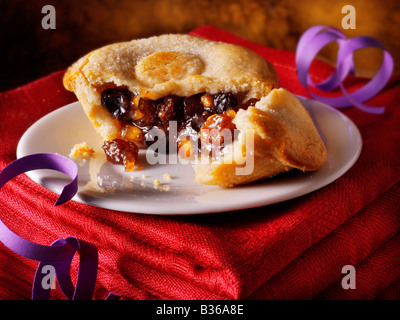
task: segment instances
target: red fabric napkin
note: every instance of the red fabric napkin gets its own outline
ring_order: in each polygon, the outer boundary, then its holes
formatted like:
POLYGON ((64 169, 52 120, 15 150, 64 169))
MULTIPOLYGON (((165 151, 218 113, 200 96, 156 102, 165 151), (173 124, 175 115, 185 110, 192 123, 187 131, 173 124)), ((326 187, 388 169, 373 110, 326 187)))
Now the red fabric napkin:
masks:
MULTIPOLYGON (((399 124, 400 78, 394 78, 379 95, 369 101, 369 105, 384 105, 388 108, 384 115, 370 115, 352 108, 342 111, 356 123, 362 134, 363 150, 358 162, 343 176, 328 186, 308 195, 278 204, 241 211, 195 216, 157 216, 120 212, 93 207, 72 201, 58 207, 52 207, 58 196, 36 184, 23 174, 5 185, 0 192, 0 217, 9 228, 31 241, 47 245, 61 237, 73 236, 93 243, 99 249, 99 269, 94 299, 103 299, 110 290, 126 299, 389 299, 400 298, 400 131, 399 124), (344 265, 353 265, 356 269, 356 289, 343 289, 340 282, 344 276, 341 271, 344 265)), ((15 159, 18 141, 27 128, 49 112, 76 100, 74 96, 63 89, 61 71, 0 95, 0 170, 15 159)), ((260 46, 218 29, 208 26, 194 30, 192 34, 211 39, 243 45, 259 53, 274 64, 278 72, 281 85, 296 94, 308 96, 295 75, 294 53, 260 46)), ((37 262, 20 257, 0 243, 0 299, 29 299, 37 262)), ((327 76, 333 68, 321 62, 315 62, 311 69, 312 77, 317 81, 327 76)), ((366 80, 353 78, 347 85, 356 87, 362 85, 366 80)), ((64 299, 57 287, 50 296, 54 299, 64 299)), ((72 274, 76 276, 77 259, 74 259, 72 274)))

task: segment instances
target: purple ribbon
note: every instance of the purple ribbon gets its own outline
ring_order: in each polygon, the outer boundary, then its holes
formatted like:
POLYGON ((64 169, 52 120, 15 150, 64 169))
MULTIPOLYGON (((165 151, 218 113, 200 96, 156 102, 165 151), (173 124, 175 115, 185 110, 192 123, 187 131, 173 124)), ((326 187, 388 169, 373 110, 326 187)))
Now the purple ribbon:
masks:
POLYGON ((385 110, 385 106, 373 107, 361 103, 371 98, 381 91, 389 80, 392 74, 394 66, 394 62, 392 56, 387 52, 382 44, 374 38, 365 36, 360 36, 349 39, 339 30, 333 27, 315 26, 310 28, 303 34, 298 43, 296 51, 296 58, 297 74, 300 82, 314 99, 337 108, 353 106, 365 112, 376 114, 382 114, 385 110), (374 77, 368 83, 358 90, 349 94, 343 84, 347 76, 354 73, 354 63, 353 52, 366 47, 375 47, 384 50, 382 65, 374 77), (308 73, 312 62, 320 51, 328 44, 335 41, 339 44, 339 50, 337 56, 336 68, 329 78, 318 84, 314 83, 308 73), (324 97, 311 92, 308 88, 311 86, 326 92, 340 88, 344 96, 336 97, 324 97))
MULTIPOLYGON (((33 260, 40 261, 36 273, 32 290, 32 300, 50 299, 50 288, 44 287, 42 283, 44 277, 43 268, 49 266, 54 270, 57 277, 57 281, 64 295, 71 300, 91 300, 94 292, 97 273, 98 261, 98 255, 97 248, 92 244, 74 237, 69 237, 65 239, 58 239, 49 246, 33 243, 21 237, 12 231, 0 220, 0 241, 11 250, 20 255, 33 260), (78 275, 75 288, 72 283, 70 275, 70 268, 72 260, 77 251, 80 257, 78 275)), ((78 189, 78 168, 74 162, 68 158, 57 154, 49 153, 38 153, 23 157, 14 161, 5 167, 0 173, 0 189, 10 180, 19 175, 28 171, 40 169, 48 169, 60 171, 68 176, 73 180, 65 186, 54 205, 60 205, 72 199, 78 189)), ((117 299, 120 297, 110 292, 106 299, 117 299)))

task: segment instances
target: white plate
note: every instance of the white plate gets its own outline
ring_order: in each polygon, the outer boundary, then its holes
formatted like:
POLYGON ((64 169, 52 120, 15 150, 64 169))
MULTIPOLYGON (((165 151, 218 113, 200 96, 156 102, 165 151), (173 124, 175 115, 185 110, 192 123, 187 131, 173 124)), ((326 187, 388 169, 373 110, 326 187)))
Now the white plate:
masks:
MULTIPOLYGON (((151 214, 198 214, 228 211, 263 206, 287 200, 307 194, 327 185, 343 175, 358 159, 362 146, 361 135, 353 122, 337 110, 316 101, 301 99, 303 104, 311 114, 326 144, 328 152, 328 161, 319 171, 308 173, 291 171, 266 181, 231 189, 225 189, 193 183, 193 171, 190 165, 185 165, 180 163, 148 166, 142 170, 131 173, 124 173, 122 166, 112 165, 104 162, 103 157, 99 156, 83 164, 79 163, 79 190, 73 200, 94 206, 121 211, 151 214), (164 173, 168 173, 173 179, 167 181, 163 177, 164 173), (158 179, 161 183, 156 189, 153 183, 154 179, 158 179), (99 190, 98 181, 103 188, 103 191, 99 190), (132 182, 131 175, 136 176, 132 182), (105 189, 114 191, 104 192, 105 189)), ((22 137, 18 145, 17 158, 34 153, 49 152, 68 156, 72 147, 76 144, 84 141, 101 153, 101 138, 94 130, 83 111, 79 102, 75 102, 50 113, 31 126, 22 137)), ((69 178, 59 172, 48 170, 37 170, 26 173, 30 178, 46 188, 59 194, 69 178)), ((141 160, 145 157, 142 153, 141 160)))

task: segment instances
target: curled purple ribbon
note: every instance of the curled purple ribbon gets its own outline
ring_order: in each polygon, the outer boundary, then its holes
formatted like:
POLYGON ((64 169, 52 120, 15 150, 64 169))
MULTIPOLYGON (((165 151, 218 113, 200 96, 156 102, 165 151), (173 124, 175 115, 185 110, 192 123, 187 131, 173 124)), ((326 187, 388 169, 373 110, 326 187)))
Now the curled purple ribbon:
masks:
POLYGON ((315 26, 310 28, 303 34, 298 43, 296 51, 296 59, 297 73, 299 80, 313 98, 334 107, 345 107, 354 106, 359 109, 366 112, 376 114, 382 114, 385 110, 385 106, 373 107, 362 104, 380 92, 389 80, 392 74, 394 66, 394 62, 391 55, 377 39, 365 36, 360 36, 349 39, 339 30, 333 27, 315 26), (348 75, 354 73, 354 65, 353 52, 366 47, 375 47, 384 50, 382 65, 374 77, 368 83, 358 90, 349 94, 343 84, 343 82, 348 75), (320 51, 328 44, 335 41, 339 44, 339 50, 337 56, 336 68, 329 78, 318 84, 314 83, 308 73, 312 62, 320 51), (343 94, 341 97, 324 97, 311 92, 308 88, 312 86, 326 92, 340 88, 343 94))
MULTIPOLYGON (((32 300, 50 299, 50 288, 43 287, 43 267, 52 267, 57 277, 57 281, 64 295, 71 300, 90 300, 93 296, 97 273, 98 261, 98 255, 97 248, 92 244, 74 237, 69 237, 65 239, 58 239, 49 246, 34 243, 23 238, 12 231, 0 220, 0 241, 11 250, 20 255, 33 260, 40 261, 36 273, 32 290, 32 300), (73 258, 76 252, 79 252, 80 261, 77 280, 75 288, 72 283, 70 275, 70 266, 73 258)), ((71 200, 78 190, 78 168, 74 162, 68 158, 57 154, 49 153, 38 153, 23 157, 14 161, 5 167, 0 173, 0 189, 10 180, 19 175, 28 171, 40 169, 48 169, 60 171, 68 176, 73 180, 65 186, 54 205, 56 206, 71 200)), ((110 292, 106 299, 117 299, 120 297, 110 292)))

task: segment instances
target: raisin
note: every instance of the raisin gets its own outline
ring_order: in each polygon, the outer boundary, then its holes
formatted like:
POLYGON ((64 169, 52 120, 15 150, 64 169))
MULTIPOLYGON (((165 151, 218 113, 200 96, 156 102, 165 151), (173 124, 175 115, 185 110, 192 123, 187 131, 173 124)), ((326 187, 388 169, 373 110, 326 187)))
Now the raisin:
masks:
POLYGON ((234 130, 236 129, 236 125, 232 121, 232 116, 228 113, 219 114, 215 114, 209 117, 204 123, 200 131, 200 140, 203 148, 209 151, 210 155, 214 156, 218 156, 218 155, 225 145, 225 139, 227 134, 230 134, 230 140, 233 141, 234 137, 234 130))
POLYGON ((170 96, 157 100, 157 115, 161 123, 168 126, 169 121, 174 120, 176 120, 178 106, 181 100, 181 98, 174 96, 170 96))
POLYGON ((183 116, 185 123, 196 115, 198 116, 202 114, 204 109, 204 108, 201 102, 201 98, 202 94, 198 94, 191 96, 184 99, 183 104, 183 116))
POLYGON ((125 171, 130 171, 133 169, 138 156, 139 149, 136 144, 131 141, 128 141, 120 139, 115 139, 113 140, 109 140, 104 142, 102 147, 106 155, 108 162, 115 164, 124 165, 125 171))
POLYGON ((133 124, 134 124, 140 127, 152 127, 154 124, 157 118, 157 112, 156 108, 155 101, 145 98, 140 98, 137 107, 133 110, 131 112, 131 116, 130 114, 133 124))
POLYGON ((125 121, 129 119, 130 103, 130 95, 129 91, 123 88, 111 88, 103 91, 101 95, 101 103, 108 111, 115 118, 120 121, 125 121))
POLYGON ((215 112, 214 97, 210 94, 209 94, 206 93, 201 96, 201 103, 202 103, 204 107, 204 111, 210 113, 210 114, 214 114, 215 112))
POLYGON ((233 93, 219 93, 214 95, 214 99, 215 111, 217 114, 221 114, 226 111, 233 109, 238 105, 238 101, 233 93))
POLYGON ((199 132, 204 122, 207 118, 206 116, 196 114, 188 121, 186 123, 187 126, 192 128, 193 129, 197 132, 199 132))
MULTIPOLYGON (((153 127, 149 131, 145 133, 145 142, 148 147, 149 147, 158 141, 160 137, 162 139, 159 145, 161 145, 165 146, 165 150, 168 150, 169 142, 169 135, 168 137, 169 131, 168 133, 169 128, 160 124, 153 127), (165 135, 162 134, 163 131, 165 135)), ((162 148, 158 149, 154 151, 159 152, 161 151, 162 148)))

